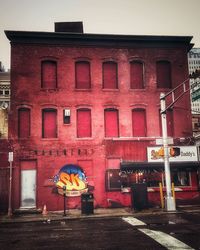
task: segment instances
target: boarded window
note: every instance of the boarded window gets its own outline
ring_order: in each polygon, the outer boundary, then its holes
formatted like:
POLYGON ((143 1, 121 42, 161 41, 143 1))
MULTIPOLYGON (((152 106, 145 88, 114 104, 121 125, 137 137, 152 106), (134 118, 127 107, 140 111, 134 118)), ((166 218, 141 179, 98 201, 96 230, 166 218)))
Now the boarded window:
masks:
POLYGON ((156 64, 157 83, 157 87, 160 88, 171 88, 171 66, 170 62, 166 61, 158 61, 156 64))
POLYGON ((106 109, 104 113, 105 117, 104 120, 105 118, 105 136, 108 137, 118 137, 119 135, 119 125, 118 114, 118 110, 114 109, 106 109))
POLYGON ((91 88, 90 71, 90 63, 86 61, 78 61, 80 62, 76 62, 75 67, 76 86, 77 89, 89 89, 91 88))
POLYGON ((30 109, 28 108, 20 108, 18 111, 18 134, 19 138, 26 138, 30 136, 30 109))
POLYGON ((57 136, 57 110, 53 109, 44 109, 42 112, 42 137, 45 138, 56 138, 57 136))
POLYGON ((142 62, 134 61, 130 63, 130 85, 131 89, 140 89, 144 88, 143 75, 143 64, 142 62))
POLYGON ((133 110, 132 111, 132 122, 133 136, 146 136, 146 113, 144 109, 135 109, 133 110))
POLYGON ((53 89, 57 88, 57 63, 54 61, 43 61, 42 64, 42 73, 41 78, 42 76, 42 82, 41 87, 47 89, 53 89))
POLYGON ((81 138, 84 137, 91 137, 91 111, 88 109, 81 109, 77 110, 77 137, 81 138))
POLYGON ((103 65, 103 88, 106 89, 116 89, 118 88, 117 79, 117 64, 114 62, 104 62, 103 65))

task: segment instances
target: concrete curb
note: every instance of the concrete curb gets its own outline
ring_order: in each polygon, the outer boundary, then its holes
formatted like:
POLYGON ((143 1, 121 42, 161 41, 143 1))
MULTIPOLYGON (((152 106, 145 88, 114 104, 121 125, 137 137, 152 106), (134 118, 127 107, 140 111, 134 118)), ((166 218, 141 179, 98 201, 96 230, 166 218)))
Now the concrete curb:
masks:
MULTIPOLYGON (((39 213, 33 214, 27 214, 14 215, 10 217, 6 215, 4 215, 0 216, 0 223, 12 223, 33 222, 41 222, 60 221, 72 219, 86 219, 112 217, 132 216, 135 215, 154 214, 158 214, 169 213, 169 212, 166 211, 161 209, 148 209, 139 211, 135 211, 129 208, 124 208, 104 209, 98 208, 100 209, 94 209, 94 213, 86 215, 81 213, 81 210, 77 209, 68 210, 66 211, 66 215, 65 217, 63 211, 48 212, 46 215, 38 214, 39 213)), ((174 211, 170 213, 172 213, 176 213, 179 211, 174 211)))

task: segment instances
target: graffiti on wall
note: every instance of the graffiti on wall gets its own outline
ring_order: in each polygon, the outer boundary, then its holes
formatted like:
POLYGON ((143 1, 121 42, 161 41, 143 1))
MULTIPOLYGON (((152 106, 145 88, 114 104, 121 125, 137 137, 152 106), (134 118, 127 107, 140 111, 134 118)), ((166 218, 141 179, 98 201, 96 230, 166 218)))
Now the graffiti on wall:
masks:
POLYGON ((87 192, 88 190, 88 186, 87 179, 84 172, 80 166, 71 164, 66 164, 68 165, 64 165, 59 171, 58 174, 54 176, 54 181, 55 183, 59 194, 63 195, 64 189, 66 190, 66 196, 79 196, 83 193, 87 192))

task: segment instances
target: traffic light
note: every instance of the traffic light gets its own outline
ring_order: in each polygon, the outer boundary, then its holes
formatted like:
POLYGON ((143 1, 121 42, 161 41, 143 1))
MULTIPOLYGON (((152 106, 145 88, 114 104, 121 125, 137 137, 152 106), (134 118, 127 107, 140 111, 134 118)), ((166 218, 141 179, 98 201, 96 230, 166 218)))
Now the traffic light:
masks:
POLYGON ((181 155, 180 154, 180 148, 176 147, 170 147, 170 156, 173 157, 181 155))

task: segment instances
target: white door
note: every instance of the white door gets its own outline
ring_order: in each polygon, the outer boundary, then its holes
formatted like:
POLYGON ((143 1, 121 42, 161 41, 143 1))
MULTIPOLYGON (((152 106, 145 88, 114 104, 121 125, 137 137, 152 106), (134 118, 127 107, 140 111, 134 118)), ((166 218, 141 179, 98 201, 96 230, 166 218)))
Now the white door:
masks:
POLYGON ((32 170, 22 170, 21 173, 21 207, 26 208, 36 207, 36 170, 34 169, 32 170))

